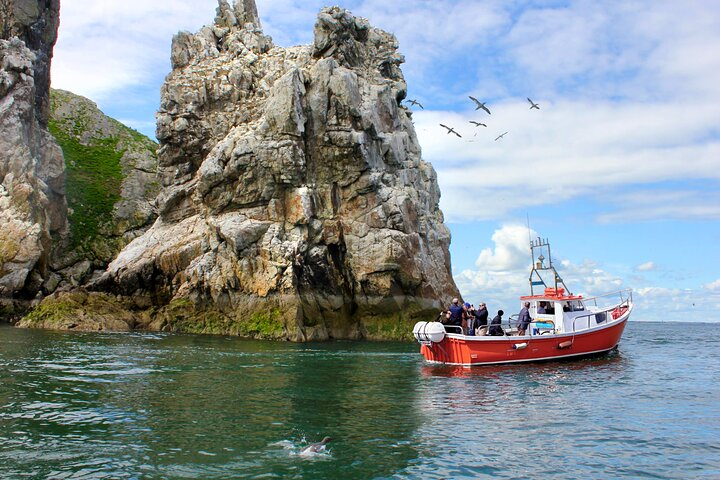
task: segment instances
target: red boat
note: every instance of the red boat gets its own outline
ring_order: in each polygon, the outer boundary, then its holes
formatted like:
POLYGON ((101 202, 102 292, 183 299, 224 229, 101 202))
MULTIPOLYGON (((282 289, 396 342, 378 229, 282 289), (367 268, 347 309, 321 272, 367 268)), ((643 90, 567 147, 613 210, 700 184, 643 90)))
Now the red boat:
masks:
POLYGON ((461 326, 448 325, 440 322, 418 322, 413 329, 414 336, 421 345, 421 353, 428 362, 453 365, 482 365, 553 360, 564 358, 589 356, 609 352, 617 347, 633 307, 632 290, 624 290, 595 297, 586 297, 571 294, 552 264, 549 241, 538 239, 530 243, 533 265, 529 279, 531 294, 520 298, 522 306, 528 301, 531 322, 522 336, 517 335, 517 315, 512 316, 500 329, 495 328, 495 336, 488 335, 489 328, 482 327, 473 332, 469 332, 461 326), (543 287, 541 294, 535 294, 535 287, 543 287), (545 266, 545 251, 549 265, 545 266))

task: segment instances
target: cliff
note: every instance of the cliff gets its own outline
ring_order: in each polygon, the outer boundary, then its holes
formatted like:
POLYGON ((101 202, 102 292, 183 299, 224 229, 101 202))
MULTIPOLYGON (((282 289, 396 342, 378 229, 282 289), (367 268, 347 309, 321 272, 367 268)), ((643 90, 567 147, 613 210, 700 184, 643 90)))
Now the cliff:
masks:
POLYGON ((173 68, 162 88, 157 124, 160 193, 156 200, 158 218, 150 229, 127 245, 108 267, 106 274, 87 285, 90 291, 50 297, 24 324, 86 328, 61 313, 82 310, 91 329, 103 323, 88 312, 88 305, 100 302, 98 318, 117 308, 129 313, 127 326, 174 331, 235 334, 267 338, 285 338, 298 341, 333 338, 406 338, 416 317, 428 317, 458 291, 450 274, 449 234, 438 206, 440 194, 433 167, 422 159, 410 112, 399 104, 407 90, 399 65, 403 62, 395 37, 340 8, 325 8, 318 14, 313 45, 279 48, 263 33, 253 0, 240 0, 233 6, 220 0, 215 22, 194 34, 182 32, 174 36, 171 55, 173 68))
POLYGON ((59 7, 59 0, 41 1, 17 0, 13 2, 3 1, 0 5, 0 287, 0 310, 6 313, 38 295, 48 274, 53 236, 60 239, 67 231, 63 157, 60 149, 48 131, 50 63, 57 34, 59 7))
POLYGON ((44 285, 44 293, 51 293, 57 289, 65 290, 84 284, 103 273, 108 265, 129 242, 143 233, 151 226, 155 219, 154 201, 159 191, 157 179, 157 144, 150 139, 102 113, 90 99, 62 90, 51 90, 49 129, 61 147, 65 158, 69 235, 54 244, 51 265, 52 270, 44 285))

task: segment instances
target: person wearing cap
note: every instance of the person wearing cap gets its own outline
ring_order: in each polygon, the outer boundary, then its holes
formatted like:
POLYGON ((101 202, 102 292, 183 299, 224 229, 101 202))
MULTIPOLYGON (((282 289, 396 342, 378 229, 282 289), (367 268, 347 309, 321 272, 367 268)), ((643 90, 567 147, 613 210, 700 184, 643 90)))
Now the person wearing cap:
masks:
POLYGON ((518 322, 518 329, 517 336, 524 336, 526 332, 528 326, 531 322, 531 318, 529 312, 530 302, 525 302, 522 309, 519 313, 518 322))
POLYGON ((475 323, 476 319, 475 314, 475 310, 474 306, 467 302, 464 303, 464 308, 466 316, 466 326, 465 330, 467 335, 471 336, 475 336, 475 327, 476 329, 475 323))

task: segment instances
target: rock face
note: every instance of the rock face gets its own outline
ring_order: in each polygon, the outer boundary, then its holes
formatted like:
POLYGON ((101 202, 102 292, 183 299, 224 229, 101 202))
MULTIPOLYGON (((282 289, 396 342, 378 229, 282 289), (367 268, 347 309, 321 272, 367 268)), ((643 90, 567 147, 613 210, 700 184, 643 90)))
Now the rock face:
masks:
POLYGON ((49 103, 49 80, 50 62, 57 33, 59 6, 59 0, 17 0, 10 2, 0 1, 0 131, 0 302, 6 307, 12 303, 9 299, 31 299, 40 291, 48 272, 52 236, 63 236, 67 227, 64 176, 64 163, 61 150, 47 130, 49 103))
POLYGON ((93 272, 100 275, 123 247, 150 227, 156 218, 153 202, 158 193, 156 143, 117 121, 104 115, 91 100, 66 91, 52 89, 49 128, 63 150, 66 166, 66 183, 70 233, 64 240, 54 245, 51 266, 54 271, 43 286, 47 294, 55 290, 54 282, 61 291, 77 286, 92 278, 93 272))
POLYGON ((449 234, 438 206, 440 195, 433 167, 423 161, 409 112, 398 104, 407 94, 395 37, 340 8, 324 8, 318 16, 313 46, 279 48, 261 31, 254 0, 241 0, 232 7, 224 0, 220 0, 214 25, 202 28, 196 35, 181 31, 172 41, 172 70, 163 87, 157 127, 161 192, 157 200, 159 218, 147 232, 130 243, 109 266, 107 274, 91 288, 121 293, 140 309, 154 308, 149 328, 249 335, 300 340, 335 338, 387 338, 407 336, 415 317, 429 314, 458 292, 450 273, 449 234))

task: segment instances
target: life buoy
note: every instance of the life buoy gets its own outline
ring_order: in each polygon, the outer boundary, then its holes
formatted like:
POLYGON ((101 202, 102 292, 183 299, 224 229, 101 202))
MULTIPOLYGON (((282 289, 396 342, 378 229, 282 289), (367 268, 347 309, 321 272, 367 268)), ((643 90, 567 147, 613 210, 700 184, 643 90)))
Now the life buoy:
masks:
POLYGON ((559 343, 557 348, 560 349, 570 348, 573 344, 573 340, 569 340, 567 341, 559 343))
POLYGON ((613 310, 611 315, 612 315, 613 320, 617 320, 619 318, 623 315, 624 315, 628 308, 625 306, 621 307, 618 307, 613 310))

